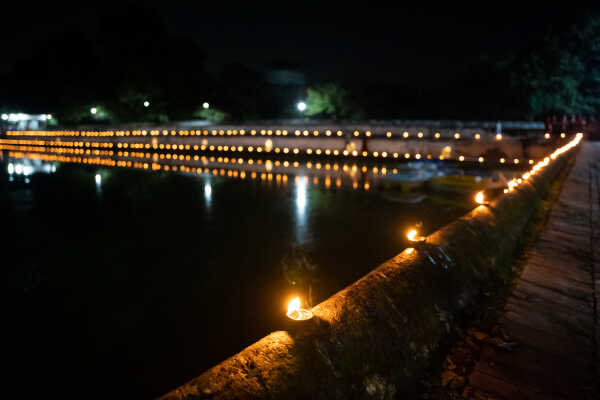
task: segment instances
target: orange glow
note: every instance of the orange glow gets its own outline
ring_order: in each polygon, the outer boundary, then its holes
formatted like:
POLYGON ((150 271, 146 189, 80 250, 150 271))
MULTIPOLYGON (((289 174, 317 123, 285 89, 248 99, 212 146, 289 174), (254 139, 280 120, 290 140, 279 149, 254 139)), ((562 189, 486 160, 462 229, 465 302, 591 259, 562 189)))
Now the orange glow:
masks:
POLYGON ((485 197, 483 191, 481 191, 477 193, 475 197, 475 202, 482 205, 486 203, 485 201, 485 197))
POLYGON ((307 320, 312 318, 312 311, 305 309, 301 308, 301 303, 299 297, 295 297, 288 303, 288 307, 286 315, 291 319, 296 321, 307 320))
POLYGON ((418 235, 418 231, 416 229, 412 229, 407 232, 407 237, 409 241, 414 242, 420 242, 425 240, 425 238, 421 236, 418 235))

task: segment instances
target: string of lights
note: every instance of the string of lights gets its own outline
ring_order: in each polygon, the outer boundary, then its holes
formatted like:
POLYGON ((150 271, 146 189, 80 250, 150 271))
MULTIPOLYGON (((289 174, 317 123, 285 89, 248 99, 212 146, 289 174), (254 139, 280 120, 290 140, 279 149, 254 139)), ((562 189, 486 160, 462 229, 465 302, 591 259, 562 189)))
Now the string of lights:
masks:
POLYGON ((508 159, 503 157, 494 160, 480 156, 459 155, 456 151, 452 155, 452 149, 448 147, 443 148, 441 154, 435 155, 431 153, 411 152, 402 153, 396 152, 355 150, 324 148, 311 148, 301 149, 297 147, 282 147, 274 146, 271 140, 267 139, 263 146, 221 145, 209 145, 207 141, 203 140, 201 145, 160 143, 122 142, 115 143, 107 142, 39 140, 13 139, 0 139, 0 144, 30 145, 43 146, 72 147, 113 148, 115 144, 117 148, 167 150, 214 152, 247 152, 285 154, 316 156, 328 156, 377 158, 410 159, 419 160, 423 159, 456 160, 460 162, 512 164, 517 165, 524 161, 533 166, 535 160, 531 158, 524 160, 517 158, 508 159))
MULTIPOLYGON (((327 130, 321 131, 317 130, 283 129, 228 129, 170 130, 166 129, 158 130, 140 130, 80 131, 15 131, 11 130, 6 132, 7 136, 76 137, 117 137, 140 136, 240 136, 248 135, 253 136, 302 136, 306 137, 313 136, 340 137, 344 136, 344 130, 327 130)), ((400 132, 385 131, 376 137, 390 139, 396 138, 403 139, 415 138, 420 139, 448 139, 459 140, 463 139, 482 140, 482 134, 476 132, 468 137, 460 132, 448 131, 443 134, 439 131, 434 132, 412 131, 405 130, 400 132)), ((354 137, 375 137, 372 131, 368 130, 364 131, 355 130, 350 134, 354 137)), ((504 136, 499 133, 488 133, 483 135, 493 140, 499 141, 504 140, 504 136)), ((552 138, 551 133, 544 133, 544 139, 548 140, 552 138)), ((559 137, 564 140, 567 136, 566 132, 562 132, 559 137)))
MULTIPOLYGON (((548 166, 561 155, 578 146, 583 138, 583 133, 577 133, 573 139, 566 144, 556 149, 546 157, 533 166, 530 170, 522 174, 521 178, 514 178, 509 181, 503 191, 503 193, 509 195, 517 190, 518 187, 531 179, 535 175, 539 173, 548 166)), ((406 234, 407 239, 416 245, 420 242, 424 242, 428 239, 424 236, 420 236, 417 226, 408 230, 406 234)), ((489 205, 489 201, 485 200, 485 195, 483 191, 478 191, 474 197, 474 201, 481 206, 489 205)), ((414 248, 409 248, 410 252, 414 251, 414 248)))
POLYGON ((524 173, 521 178, 513 179, 508 182, 506 188, 504 189, 504 193, 512 193, 518 186, 527 181, 546 167, 553 161, 557 159, 560 155, 579 145, 583 137, 583 133, 577 133, 573 139, 565 145, 558 148, 553 152, 533 166, 530 170, 524 173))
MULTIPOLYGON (((251 176, 264 176, 264 179, 287 179, 287 173, 273 174, 269 172, 275 167, 294 169, 302 168, 306 170, 323 170, 343 171, 352 177, 359 171, 365 174, 386 176, 390 171, 393 175, 398 173, 398 169, 380 165, 371 166, 354 164, 322 163, 317 161, 279 160, 267 160, 238 157, 193 155, 176 153, 132 151, 125 151, 124 148, 137 149, 148 148, 148 143, 118 143, 117 147, 124 150, 101 150, 97 148, 111 148, 114 143, 106 142, 60 142, 33 140, 8 140, 0 139, 0 150, 8 150, 10 157, 24 157, 52 161, 158 170, 218 174, 222 176, 246 178, 246 171, 226 169, 221 168, 221 172, 209 164, 264 165, 266 172, 251 171, 251 176), (184 165, 175 165, 161 164, 160 160, 173 161, 194 161, 202 163, 203 167, 184 165), (145 159, 153 162, 136 161, 116 159, 111 157, 145 159), (59 142, 62 147, 51 147, 59 142), (70 154, 75 156, 65 156, 70 154)), ((513 178, 507 184, 504 193, 509 193, 515 190, 522 182, 526 181, 563 153, 578 145, 584 134, 578 133, 573 140, 560 147, 536 164, 519 178, 513 178)), ((371 183, 367 181, 360 183, 353 179, 352 188, 357 189, 360 185, 365 190, 371 189, 371 183)), ((172 145, 171 148, 184 150, 191 149, 190 145, 172 145)), ((314 176, 312 181, 317 184, 320 177, 314 176)), ((331 181, 331 177, 326 177, 324 182, 331 181)), ((478 192, 476 199, 484 194, 478 192)), ((478 203, 482 204, 483 196, 478 203)), ((326 183, 327 188, 331 185, 326 183)))

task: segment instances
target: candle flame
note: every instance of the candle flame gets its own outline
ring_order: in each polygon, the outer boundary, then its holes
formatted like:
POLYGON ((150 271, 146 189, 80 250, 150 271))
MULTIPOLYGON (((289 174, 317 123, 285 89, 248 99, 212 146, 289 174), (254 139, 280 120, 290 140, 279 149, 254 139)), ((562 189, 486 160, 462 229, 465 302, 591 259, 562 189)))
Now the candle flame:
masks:
POLYGON ((476 203, 480 204, 484 204, 485 200, 483 191, 481 191, 476 194, 475 199, 476 203))
POLYGON ((288 312, 287 310, 288 315, 291 313, 300 309, 300 299, 299 297, 295 297, 289 302, 288 307, 288 312))
POLYGON ((297 320, 306 320, 312 318, 312 311, 301 308, 300 298, 295 296, 288 304, 288 309, 286 314, 290 319, 297 320))
POLYGON ((418 233, 417 229, 412 229, 407 232, 407 237, 409 241, 416 242, 424 241, 426 239, 423 237, 418 235, 418 233))
POLYGON ((412 241, 415 241, 416 239, 417 232, 414 228, 407 233, 407 238, 412 241))

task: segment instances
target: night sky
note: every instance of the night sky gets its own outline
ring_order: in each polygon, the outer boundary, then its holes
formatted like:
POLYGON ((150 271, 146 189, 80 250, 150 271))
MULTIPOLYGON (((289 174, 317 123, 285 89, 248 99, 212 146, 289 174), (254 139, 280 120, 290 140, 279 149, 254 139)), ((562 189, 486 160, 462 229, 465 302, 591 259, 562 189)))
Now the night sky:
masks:
MULTIPOLYGON (((354 87, 376 83, 426 89, 447 86, 465 75, 468 65, 482 58, 500 60, 509 52, 526 46, 551 31, 560 32, 579 20, 590 11, 559 8, 523 8, 485 5, 477 8, 437 7, 425 8, 378 8, 324 7, 302 2, 288 3, 275 7, 245 7, 231 6, 226 9, 207 8, 202 2, 179 2, 161 1, 143 4, 145 8, 162 22, 168 32, 193 39, 206 55, 206 69, 210 72, 218 71, 219 67, 235 60, 258 70, 281 66, 304 72, 308 84, 341 79, 354 87)), ((23 8, 4 16, 1 44, 5 56, 0 66, 0 73, 9 76, 17 60, 29 57, 50 37, 68 29, 82 30, 94 42, 99 15, 128 14, 129 1, 116 3, 99 2, 95 4, 64 7, 54 4, 23 8)), ((129 17, 132 29, 144 25, 145 19, 132 13, 129 17)), ((75 60, 79 53, 74 49, 72 56, 75 60)), ((188 57, 181 53, 181 61, 188 57)))

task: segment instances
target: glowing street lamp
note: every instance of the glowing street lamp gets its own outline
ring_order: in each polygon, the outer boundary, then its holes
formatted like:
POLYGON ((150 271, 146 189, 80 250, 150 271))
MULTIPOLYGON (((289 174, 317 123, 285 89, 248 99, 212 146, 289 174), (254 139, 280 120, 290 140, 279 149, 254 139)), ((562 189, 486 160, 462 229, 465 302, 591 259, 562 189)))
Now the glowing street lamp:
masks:
POLYGON ((1 117, 2 120, 8 120, 9 117, 8 114, 2 114, 1 117))
POLYGON ((297 321, 301 321, 311 319, 313 316, 312 311, 307 309, 301 308, 301 303, 299 297, 294 297, 288 304, 288 309, 286 314, 288 318, 297 321))
POLYGON ((90 112, 92 115, 96 115, 98 110, 97 109, 96 107, 92 107, 90 110, 90 112))
POLYGON ((305 102, 303 101, 301 101, 297 103, 297 108, 300 112, 304 112, 306 110, 307 106, 305 102))
POLYGON ((202 105, 203 109, 208 109, 210 106, 208 102, 204 102, 202 105))
POLYGON ((144 100, 143 105, 145 108, 149 107, 150 103, 149 101, 145 101, 144 100))

